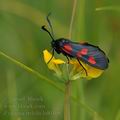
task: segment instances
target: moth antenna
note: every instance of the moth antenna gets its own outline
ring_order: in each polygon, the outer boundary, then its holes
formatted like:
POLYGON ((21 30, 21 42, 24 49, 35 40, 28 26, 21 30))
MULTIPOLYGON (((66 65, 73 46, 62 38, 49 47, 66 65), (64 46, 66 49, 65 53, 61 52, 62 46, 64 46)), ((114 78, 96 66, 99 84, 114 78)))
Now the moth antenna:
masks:
POLYGON ((54 38, 54 34, 52 25, 50 20, 49 17, 51 15, 51 11, 47 16, 46 18, 48 23, 51 30, 51 33, 54 38))
POLYGON ((52 41, 55 41, 53 37, 49 31, 45 28, 45 24, 43 27, 42 25, 42 29, 47 32, 52 39, 52 41))

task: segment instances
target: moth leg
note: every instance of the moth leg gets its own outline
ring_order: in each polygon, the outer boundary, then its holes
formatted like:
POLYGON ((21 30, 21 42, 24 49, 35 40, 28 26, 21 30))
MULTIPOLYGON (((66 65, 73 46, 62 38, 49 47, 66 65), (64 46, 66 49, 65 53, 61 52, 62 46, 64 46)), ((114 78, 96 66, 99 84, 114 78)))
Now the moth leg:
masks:
POLYGON ((70 62, 70 60, 68 56, 66 54, 67 61, 68 59, 68 65, 70 62))
POLYGON ((86 76, 88 76, 87 71, 78 58, 77 60, 79 63, 83 68, 86 74, 86 76))
POLYGON ((52 56, 47 63, 48 65, 49 63, 52 59, 54 56, 54 49, 52 49, 52 56))

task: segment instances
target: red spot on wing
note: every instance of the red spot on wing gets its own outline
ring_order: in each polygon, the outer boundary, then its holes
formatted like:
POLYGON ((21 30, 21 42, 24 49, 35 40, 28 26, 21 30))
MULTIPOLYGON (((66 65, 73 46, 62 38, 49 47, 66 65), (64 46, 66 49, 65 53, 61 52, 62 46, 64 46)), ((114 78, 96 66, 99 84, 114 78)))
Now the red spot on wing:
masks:
POLYGON ((88 49, 87 48, 83 48, 83 49, 77 52, 77 57, 82 57, 82 55, 86 55, 88 53, 88 49))
POLYGON ((86 48, 84 48, 80 51, 82 55, 86 55, 88 53, 88 49, 86 48))
POLYGON ((88 62, 92 64, 96 64, 96 62, 93 56, 91 56, 88 58, 88 62))
POLYGON ((72 46, 68 44, 65 44, 63 47, 65 52, 70 53, 72 52, 72 46))
POLYGON ((77 53, 77 57, 82 57, 81 52, 82 51, 78 51, 77 53))

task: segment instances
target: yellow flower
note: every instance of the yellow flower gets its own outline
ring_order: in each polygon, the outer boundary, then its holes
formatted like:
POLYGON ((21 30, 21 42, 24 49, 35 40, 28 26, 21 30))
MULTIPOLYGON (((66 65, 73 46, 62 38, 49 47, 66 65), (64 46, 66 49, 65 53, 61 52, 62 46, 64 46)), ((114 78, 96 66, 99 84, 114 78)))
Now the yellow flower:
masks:
POLYGON ((57 75, 61 75, 62 73, 58 65, 60 65, 60 64, 64 64, 65 62, 63 60, 60 59, 55 59, 53 55, 53 58, 51 59, 52 55, 51 53, 46 50, 43 51, 44 59, 45 62, 48 65, 48 67, 51 70, 55 71, 57 73, 57 75), (50 59, 52 60, 49 62, 50 59), (49 62, 49 63, 48 62, 49 62), (47 63, 48 63, 48 64, 47 63))
MULTIPOLYGON (((69 65, 70 64, 72 68, 69 74, 69 78, 72 80, 75 80, 80 78, 80 77, 88 79, 88 80, 92 78, 96 78, 100 76, 103 72, 105 70, 101 70, 93 67, 89 65, 82 62, 81 61, 82 67, 77 60, 70 60, 70 61, 69 65), (84 68, 85 68, 87 72, 87 76, 86 77, 86 73, 82 66, 84 66, 84 68)), ((66 65, 65 64, 65 63, 67 64, 66 62, 60 59, 56 59, 54 56, 52 59, 51 58, 52 56, 52 54, 46 50, 43 51, 44 56, 44 60, 50 70, 53 70, 57 75, 62 76, 62 73, 64 73, 64 69, 65 67, 63 66, 63 69, 61 70, 59 65, 66 65), (48 63, 48 62, 50 59, 52 60, 48 63)))

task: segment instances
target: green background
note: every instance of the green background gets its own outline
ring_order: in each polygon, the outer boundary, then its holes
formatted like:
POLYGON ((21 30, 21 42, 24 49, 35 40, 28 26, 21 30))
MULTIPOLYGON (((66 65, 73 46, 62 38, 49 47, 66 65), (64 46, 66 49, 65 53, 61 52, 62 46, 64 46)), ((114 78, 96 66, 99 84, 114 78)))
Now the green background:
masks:
MULTIPOLYGON (((46 49, 50 50, 51 48, 50 44, 51 40, 47 34, 41 30, 41 25, 47 25, 46 18, 47 15, 50 11, 52 14, 50 18, 54 29, 55 38, 63 37, 68 38, 70 21, 71 21, 71 17, 73 4, 74 0, 0 0, 0 50, 15 59, 24 64, 37 71, 42 75, 54 82, 58 87, 56 87, 49 82, 42 78, 25 70, 21 67, 0 54, 0 120, 63 120, 64 92, 60 92, 62 91, 57 88, 60 87, 64 90, 64 83, 58 81, 57 77, 55 77, 53 72, 49 70, 44 62, 43 57, 43 50, 46 49), (43 113, 38 115, 32 114, 25 114, 28 112, 35 113, 39 112, 43 113)), ((108 56, 110 60, 109 68, 98 78, 88 81, 84 79, 72 82, 72 95, 76 97, 77 101, 81 101, 86 105, 79 105, 71 99, 71 120, 120 120, 120 62, 120 0, 78 0, 74 20, 72 32, 72 41, 87 41, 94 45, 98 45, 105 51, 108 56), (94 110, 86 108, 89 107, 94 110)), ((60 55, 55 55, 58 57, 60 55)))

